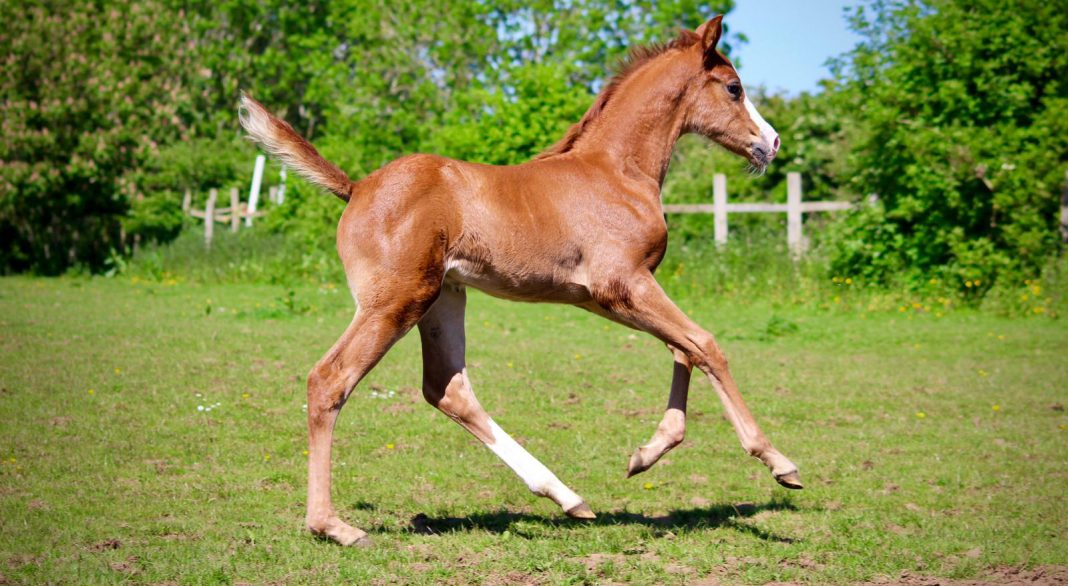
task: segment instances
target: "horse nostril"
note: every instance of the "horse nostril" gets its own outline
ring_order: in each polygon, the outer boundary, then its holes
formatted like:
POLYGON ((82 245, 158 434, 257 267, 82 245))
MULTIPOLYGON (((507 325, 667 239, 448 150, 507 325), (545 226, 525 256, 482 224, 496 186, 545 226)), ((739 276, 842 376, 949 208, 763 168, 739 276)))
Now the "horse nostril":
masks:
POLYGON ((776 135, 773 142, 773 147, 772 145, 773 152, 777 152, 780 148, 780 139, 778 135, 776 135))

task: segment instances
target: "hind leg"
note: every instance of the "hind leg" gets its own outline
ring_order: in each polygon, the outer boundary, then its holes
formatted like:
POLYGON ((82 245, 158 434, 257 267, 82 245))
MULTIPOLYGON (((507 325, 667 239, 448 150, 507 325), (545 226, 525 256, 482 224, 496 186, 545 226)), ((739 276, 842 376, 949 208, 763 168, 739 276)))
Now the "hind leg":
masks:
POLYGON ((726 359, 712 335, 698 326, 671 302, 650 273, 644 272, 636 275, 626 283, 627 296, 620 302, 619 296, 603 298, 603 303, 616 319, 652 334, 670 346, 681 351, 692 365, 704 372, 720 399, 728 419, 732 424, 744 449, 765 464, 779 483, 786 488, 802 489, 797 467, 774 447, 763 433, 746 405, 730 372, 726 359))
POLYGON ((308 428, 309 432, 308 491, 306 525, 313 534, 332 539, 342 545, 367 545, 370 541, 366 533, 341 521, 331 503, 331 448, 333 431, 340 409, 361 379, 373 368, 392 345, 408 331, 430 306, 437 294, 437 290, 409 291, 397 287, 390 295, 368 296, 374 299, 390 299, 388 303, 361 308, 348 328, 327 354, 313 368, 308 378, 308 428))
POLYGON ((662 456, 682 442, 685 434, 685 418, 692 367, 685 354, 669 346, 674 356, 674 368, 668 404, 662 419, 650 441, 636 449, 629 461, 627 476, 630 477, 646 470, 656 463, 662 456))
POLYGON ((580 497, 565 485, 548 469, 521 446, 493 421, 481 406, 474 394, 465 367, 465 343, 464 320, 466 293, 462 287, 446 284, 437 301, 419 323, 424 365, 423 392, 426 400, 462 426, 482 442, 508 465, 526 484, 533 493, 553 500, 570 516, 577 518, 594 518, 593 513, 580 497))

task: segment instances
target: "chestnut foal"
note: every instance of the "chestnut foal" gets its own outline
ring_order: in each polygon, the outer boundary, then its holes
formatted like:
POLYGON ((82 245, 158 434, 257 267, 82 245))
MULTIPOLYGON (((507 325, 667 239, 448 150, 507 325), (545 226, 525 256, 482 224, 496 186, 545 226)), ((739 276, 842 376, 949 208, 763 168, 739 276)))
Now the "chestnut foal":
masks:
POLYGON ((683 439, 687 398, 692 366, 703 372, 714 387, 745 450, 763 462, 783 487, 802 488, 796 466, 772 446, 745 405, 717 342, 674 305, 652 276, 666 249, 667 232, 659 194, 675 143, 683 132, 703 134, 762 169, 775 157, 780 139, 747 99, 734 67, 716 48, 721 35, 721 15, 693 31, 684 31, 667 45, 639 49, 562 140, 530 162, 505 168, 427 155, 403 156, 356 183, 255 100, 242 96, 241 123, 252 138, 303 176, 348 202, 337 228, 337 246, 358 309, 348 329, 312 370, 308 379, 309 477, 306 524, 311 531, 345 545, 369 543, 366 533, 341 521, 331 505, 331 443, 338 412, 355 387, 399 338, 418 325, 423 355, 423 393, 426 400, 482 441, 525 482, 534 494, 552 499, 572 518, 595 518, 585 502, 495 423, 476 400, 465 366, 465 287, 472 286, 494 296, 520 301, 568 303, 658 337, 674 354, 674 372, 667 412, 651 440, 637 449, 629 461, 628 476, 646 470, 683 439))

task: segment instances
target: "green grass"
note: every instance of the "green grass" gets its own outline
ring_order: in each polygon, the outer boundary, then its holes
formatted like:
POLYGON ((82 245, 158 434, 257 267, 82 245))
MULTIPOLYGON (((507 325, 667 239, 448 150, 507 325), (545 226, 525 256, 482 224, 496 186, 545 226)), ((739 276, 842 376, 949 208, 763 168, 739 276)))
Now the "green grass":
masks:
POLYGON ((407 336, 369 376, 340 415, 335 446, 335 503, 344 518, 373 534, 373 549, 345 549, 314 539, 302 530, 305 464, 304 376, 352 317, 346 290, 258 285, 132 284, 130 279, 7 279, 0 280, 0 579, 16 583, 439 583, 691 583, 710 575, 724 582, 849 582, 902 573, 971 578, 992 567, 1068 564, 1068 414, 1068 328, 1055 319, 1008 320, 978 313, 824 311, 810 307, 692 300, 681 305, 719 337, 746 398, 773 443, 800 466, 806 490, 788 493, 741 450, 707 381, 694 377, 687 441, 651 470, 630 480, 623 478, 628 455, 654 431, 667 395, 672 359, 660 343, 570 307, 510 304, 472 293, 468 312, 469 370, 480 399, 497 421, 588 501, 600 518, 591 524, 566 520, 551 502, 531 496, 517 478, 461 428, 421 401, 417 336, 407 336))

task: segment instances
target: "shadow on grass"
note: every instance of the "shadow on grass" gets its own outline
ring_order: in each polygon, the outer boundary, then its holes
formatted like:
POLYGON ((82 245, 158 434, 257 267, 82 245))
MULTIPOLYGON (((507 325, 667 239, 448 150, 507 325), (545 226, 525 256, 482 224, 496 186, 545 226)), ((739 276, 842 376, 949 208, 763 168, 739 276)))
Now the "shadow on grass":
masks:
MULTIPOLYGON (((795 539, 778 535, 739 521, 763 511, 797 511, 796 507, 790 501, 772 500, 763 504, 716 505, 707 507, 674 510, 665 515, 649 515, 625 511, 597 513, 597 519, 586 521, 501 510, 490 513, 477 513, 463 517, 430 517, 421 513, 412 518, 408 526, 398 531, 429 535, 480 530, 499 534, 507 531, 516 536, 527 538, 542 537, 524 530, 523 524, 530 523, 552 528, 559 527, 634 525, 644 525, 663 533, 728 527, 766 541, 793 543, 795 539)), ((395 529, 384 529, 380 532, 395 532, 395 529)))

